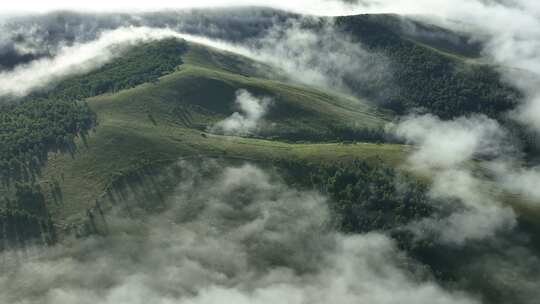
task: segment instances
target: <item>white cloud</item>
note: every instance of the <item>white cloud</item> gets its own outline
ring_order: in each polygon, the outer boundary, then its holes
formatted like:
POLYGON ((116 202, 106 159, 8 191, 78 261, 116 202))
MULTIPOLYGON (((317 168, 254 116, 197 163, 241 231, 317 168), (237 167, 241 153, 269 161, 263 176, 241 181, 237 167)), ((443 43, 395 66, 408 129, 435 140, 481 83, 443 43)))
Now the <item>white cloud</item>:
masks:
POLYGON ((442 121, 437 117, 429 114, 421 116, 411 116, 401 119, 398 124, 389 125, 389 130, 393 132, 399 137, 405 139, 409 144, 413 144, 416 148, 410 159, 411 163, 417 168, 431 170, 441 168, 446 169, 463 165, 476 156, 497 156, 506 150, 505 146, 501 145, 501 140, 507 135, 497 122, 484 116, 477 116, 470 118, 459 118, 449 121, 442 121))
MULTIPOLYGON (((495 239, 499 232, 509 231, 517 225, 516 215, 511 207, 502 205, 494 196, 490 195, 490 190, 487 186, 485 180, 481 180, 472 175, 467 169, 446 169, 433 174, 433 183, 429 193, 430 197, 440 204, 447 204, 453 209, 451 213, 441 218, 425 218, 410 226, 421 238, 425 232, 429 235, 436 233, 439 241, 445 244, 465 245, 468 241, 477 241, 489 239, 495 239)), ((437 205, 436 208, 444 209, 449 206, 437 205)))
POLYGON ((444 243, 462 245, 469 241, 481 240, 494 238, 498 232, 510 230, 516 225, 516 216, 511 208, 503 205, 491 194, 485 180, 477 177, 472 173, 478 169, 471 161, 477 156, 497 157, 512 152, 505 145, 506 134, 497 122, 484 116, 477 116, 469 118, 459 118, 449 121, 443 121, 432 115, 406 117, 396 124, 390 126, 389 130, 401 138, 414 145, 412 153, 408 160, 411 169, 429 176, 432 180, 429 196, 436 202, 447 206, 436 205, 435 207, 442 210, 449 208, 453 211, 442 218, 429 218, 413 224, 411 228, 421 237, 437 233, 440 241, 444 243))
POLYGON ((296 81, 312 86, 318 86, 327 89, 350 93, 355 92, 345 84, 345 80, 354 80, 355 87, 367 87, 365 84, 375 80, 387 83, 388 87, 392 87, 392 75, 390 67, 390 61, 383 55, 373 53, 365 49, 362 44, 354 40, 346 34, 336 29, 332 21, 313 20, 307 18, 299 20, 289 20, 281 24, 277 24, 267 32, 265 36, 257 40, 250 46, 253 51, 252 57, 278 67, 284 71, 296 81), (318 25, 316 30, 305 25, 315 21, 318 25))
POLYGON ((272 99, 268 97, 259 98, 254 96, 246 90, 238 90, 236 93, 235 105, 239 108, 239 112, 235 112, 230 116, 224 120, 220 121, 210 128, 210 131, 218 133, 223 133, 227 135, 246 135, 257 131, 260 126, 261 121, 266 114, 268 109, 272 102, 272 99))
POLYGON ((528 200, 532 204, 538 206, 540 199, 540 173, 540 167, 536 166, 531 168, 525 167, 515 163, 515 161, 510 161, 498 160, 485 165, 494 176, 494 177, 498 184, 502 189, 511 193, 521 195, 528 200))

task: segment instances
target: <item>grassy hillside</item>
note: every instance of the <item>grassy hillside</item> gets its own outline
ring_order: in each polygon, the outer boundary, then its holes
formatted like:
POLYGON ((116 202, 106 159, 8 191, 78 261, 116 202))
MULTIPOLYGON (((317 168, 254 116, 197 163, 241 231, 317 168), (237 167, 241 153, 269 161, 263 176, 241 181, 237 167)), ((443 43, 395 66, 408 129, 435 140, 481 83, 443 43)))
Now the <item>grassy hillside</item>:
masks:
POLYGON ((156 124, 167 123, 200 130, 204 130, 217 122, 226 118, 236 111, 234 103, 236 90, 245 89, 256 95, 272 97, 273 101, 266 116, 267 123, 263 127, 260 133, 267 136, 275 136, 280 138, 326 140, 337 136, 331 133, 332 129, 341 127, 356 130, 380 128, 388 119, 384 114, 376 112, 372 107, 357 100, 343 98, 278 82, 248 77, 188 64, 184 64, 173 74, 163 77, 158 83, 145 85, 113 95, 107 95, 92 99, 94 109, 103 116, 115 115, 132 116, 141 119, 154 118, 156 124), (114 112, 104 111, 103 107, 114 107, 114 112))
POLYGON ((77 150, 73 155, 62 153, 52 153, 42 173, 40 183, 53 221, 61 231, 70 225, 87 219, 87 210, 95 206, 97 200, 118 183, 147 171, 173 163, 180 159, 218 158, 232 160, 245 160, 264 163, 281 160, 295 160, 331 163, 361 159, 371 162, 383 161, 395 165, 401 164, 406 154, 406 147, 398 145, 354 142, 343 143, 338 140, 341 134, 357 134, 363 130, 380 129, 391 117, 390 113, 378 111, 366 101, 324 92, 269 79, 269 73, 274 73, 271 69, 244 58, 191 44, 182 57, 183 64, 177 67, 175 71, 154 81, 114 93, 108 93, 87 99, 88 106, 97 116, 97 125, 88 137, 77 139, 77 150), (268 96, 274 99, 256 137, 245 138, 207 133, 208 127, 232 114, 236 110, 234 106, 235 92, 239 89, 245 89, 258 96, 268 96))

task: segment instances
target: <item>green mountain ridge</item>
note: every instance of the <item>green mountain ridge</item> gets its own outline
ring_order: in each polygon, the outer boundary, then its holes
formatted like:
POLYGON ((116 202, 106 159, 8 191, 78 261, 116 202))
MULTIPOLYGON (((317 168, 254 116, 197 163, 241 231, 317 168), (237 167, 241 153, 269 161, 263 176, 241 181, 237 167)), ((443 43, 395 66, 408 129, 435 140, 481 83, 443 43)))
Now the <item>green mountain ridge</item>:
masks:
MULTIPOLYGON (((89 116, 82 126, 79 122, 66 134, 52 135, 50 146, 39 145, 37 150, 32 142, 19 147, 14 140, 14 148, 6 151, 23 151, 17 176, 26 192, 46 193, 42 203, 51 207, 52 222, 69 223, 72 218, 85 218, 87 209, 114 184, 149 167, 170 164, 183 157, 234 159, 243 159, 259 162, 294 160, 331 162, 350 162, 354 160, 381 161, 397 167, 406 159, 408 146, 376 143, 386 141, 382 129, 393 117, 393 112, 365 99, 311 88, 292 82, 277 69, 245 57, 196 44, 172 39, 135 46, 121 57, 92 72, 63 80, 52 89, 35 93, 23 101, 21 105, 43 104, 86 100, 83 104, 95 117, 89 116), (238 111, 234 103, 237 90, 246 90, 258 97, 270 97, 272 102, 256 133, 248 137, 226 136, 208 133, 212 126, 238 111), (38 150, 41 156, 35 161, 32 152, 38 150), (61 197, 62 204, 50 204, 61 197), (95 124, 90 126, 88 119, 95 119, 95 124), (33 186, 37 177, 38 187, 33 186)), ((464 53, 448 56, 434 46, 414 46, 427 41, 406 42, 412 37, 401 37, 392 18, 385 25, 384 16, 354 16, 338 19, 338 25, 350 28, 355 35, 363 33, 361 40, 375 49, 379 48, 390 54, 399 46, 406 52, 412 47, 414 58, 423 56, 445 65, 462 57, 464 53), (364 32, 378 27, 378 31, 371 33, 364 32)), ((16 197, 12 182, 2 190, 8 199, 16 197)), ((14 161, 4 161, 4 167, 9 168, 14 161)), ((28 131, 37 127, 29 125, 28 131)), ((53 117, 60 114, 52 112, 53 117)), ((29 136, 19 133, 24 138, 29 136)))
POLYGON ((64 80, 51 91, 45 92, 47 100, 74 100, 98 93, 106 93, 86 99, 87 106, 96 116, 96 123, 90 132, 84 132, 69 145, 71 153, 50 152, 43 166, 36 163, 37 189, 29 179, 24 183, 29 190, 44 193, 43 202, 48 208, 51 221, 61 228, 86 219, 88 210, 115 183, 146 168, 174 163, 178 158, 203 157, 229 159, 243 159, 259 162, 293 159, 329 162, 358 159, 375 160, 382 158, 394 163, 402 162, 406 148, 398 145, 386 145, 362 143, 343 145, 341 141, 381 140, 380 129, 393 117, 389 111, 381 110, 364 100, 270 79, 264 75, 276 74, 272 69, 244 57, 192 44, 177 47, 172 40, 148 44, 149 50, 159 53, 161 48, 182 54, 181 61, 170 56, 172 62, 181 63, 176 67, 169 66, 164 60, 164 68, 149 67, 162 72, 148 74, 146 78, 132 78, 128 75, 139 75, 141 67, 136 66, 136 58, 146 56, 145 48, 138 47, 119 60, 120 64, 113 62, 91 73, 64 80), (206 133, 210 127, 235 112, 235 93, 242 88, 257 96, 272 97, 272 103, 259 128, 257 138, 245 138, 206 133))
MULTIPOLYGON (((432 177, 409 171, 406 160, 415 147, 396 143, 384 133, 384 127, 398 115, 421 107, 446 119, 463 114, 484 114, 497 119, 518 97, 512 87, 502 84, 495 67, 476 61, 474 46, 460 46, 404 34, 391 16, 341 16, 336 23, 373 51, 382 52, 402 69, 393 76, 404 90, 397 101, 391 96, 362 95, 362 87, 352 96, 299 84, 274 67, 239 55, 176 39, 168 39, 134 46, 108 64, 88 73, 63 79, 54 86, 34 93, 17 104, 2 104, 0 115, 0 138, 5 145, 0 147, 0 249, 69 243, 72 238, 106 234, 116 227, 108 221, 119 214, 135 221, 144 221, 146 215, 162 211, 182 176, 180 171, 186 163, 201 166, 213 162, 234 165, 252 163, 280 176, 292 188, 319 192, 326 197, 332 214, 331 226, 342 233, 353 234, 381 231, 393 239, 397 247, 421 265, 441 286, 481 294, 491 303, 505 302, 516 288, 507 281, 496 282, 482 279, 466 280, 471 264, 500 252, 488 241, 470 246, 447 246, 429 238, 418 240, 405 227, 415 221, 446 216, 429 193, 432 177), (235 101, 239 90, 246 90, 256 97, 272 100, 254 131, 235 136, 221 134, 212 127, 240 111, 235 101)), ((517 227, 508 235, 501 236, 503 242, 537 250, 540 212, 520 197, 497 189, 475 160, 467 166, 486 182, 477 189, 512 207, 516 213, 517 227)), ((441 29, 421 28, 424 32, 441 29)))

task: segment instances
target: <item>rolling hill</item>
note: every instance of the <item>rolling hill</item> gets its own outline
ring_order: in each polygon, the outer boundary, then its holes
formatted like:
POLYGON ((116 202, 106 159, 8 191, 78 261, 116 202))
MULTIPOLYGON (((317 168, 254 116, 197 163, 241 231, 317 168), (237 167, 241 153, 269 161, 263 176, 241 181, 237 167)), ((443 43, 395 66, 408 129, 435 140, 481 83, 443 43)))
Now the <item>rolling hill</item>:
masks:
POLYGON ((95 71, 61 81, 54 89, 39 93, 32 97, 71 100, 88 97, 85 102, 97 118, 92 130, 73 139, 69 151, 51 151, 43 167, 39 168, 38 191, 44 194, 43 203, 48 206, 49 219, 57 228, 60 236, 71 224, 87 221, 87 213, 105 193, 116 185, 151 168, 163 167, 185 158, 214 158, 236 160, 248 160, 261 163, 295 159, 316 162, 321 161, 330 163, 360 159, 398 164, 405 158, 406 146, 374 143, 383 140, 381 128, 393 117, 391 112, 379 109, 368 101, 331 92, 325 92, 288 82, 285 77, 275 77, 280 72, 241 56, 179 41, 166 40, 136 47, 119 59, 95 71), (246 90, 255 95, 270 98, 271 104, 256 133, 241 137, 212 134, 211 126, 231 116, 237 109, 234 102, 237 90, 246 90), (171 50, 181 57, 172 56, 160 66, 168 66, 154 76, 134 80, 130 75, 141 75, 139 61, 150 52, 171 54, 171 50), (180 64, 169 68, 168 61, 180 64))

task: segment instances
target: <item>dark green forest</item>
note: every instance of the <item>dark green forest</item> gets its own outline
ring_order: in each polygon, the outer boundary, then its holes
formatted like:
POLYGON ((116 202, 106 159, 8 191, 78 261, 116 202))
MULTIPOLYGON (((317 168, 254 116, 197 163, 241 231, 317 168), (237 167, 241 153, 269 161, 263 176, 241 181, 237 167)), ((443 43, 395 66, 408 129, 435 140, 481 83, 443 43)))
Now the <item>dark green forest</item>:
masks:
POLYGON ((2 144, 0 148, 0 179, 4 185, 8 185, 12 182, 32 182, 39 175, 40 169, 47 159, 47 153, 53 151, 74 152, 75 147, 74 142, 75 135, 85 137, 95 122, 95 116, 85 103, 70 101, 57 101, 46 99, 38 99, 21 102, 21 104, 4 106, 0 113, 0 140, 2 144))
MULTIPOLYGON (((493 66, 466 62, 462 59, 443 54, 421 45, 411 40, 396 30, 396 26, 388 22, 396 16, 361 15, 337 18, 336 23, 341 30, 351 35, 370 50, 377 53, 379 52, 390 58, 391 62, 392 83, 383 82, 357 83, 353 75, 346 80, 349 86, 355 90, 359 95, 368 96, 383 106, 391 109, 400 114, 404 114, 416 107, 445 119, 478 113, 484 114, 493 118, 499 118, 504 113, 514 108, 521 97, 521 93, 515 88, 503 82, 498 72, 493 66)), ((469 55, 474 52, 464 43, 460 51, 456 45, 453 50, 469 55)))
POLYGON ((289 182, 304 188, 317 190, 332 197, 331 208, 338 217, 336 223, 341 231, 353 233, 366 232, 376 230, 391 230, 432 214, 433 210, 426 196, 428 186, 420 182, 413 177, 399 173, 390 166, 381 161, 374 164, 371 164, 361 160, 357 160, 350 164, 318 164, 292 160, 276 162, 276 166, 284 169, 289 182))

